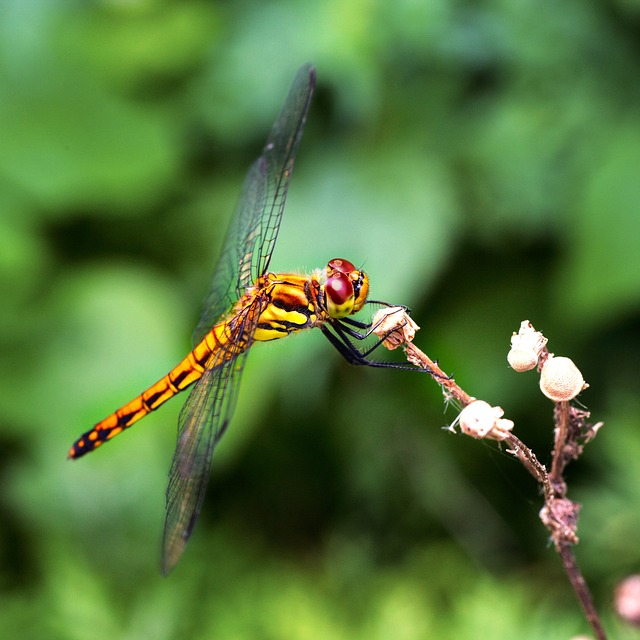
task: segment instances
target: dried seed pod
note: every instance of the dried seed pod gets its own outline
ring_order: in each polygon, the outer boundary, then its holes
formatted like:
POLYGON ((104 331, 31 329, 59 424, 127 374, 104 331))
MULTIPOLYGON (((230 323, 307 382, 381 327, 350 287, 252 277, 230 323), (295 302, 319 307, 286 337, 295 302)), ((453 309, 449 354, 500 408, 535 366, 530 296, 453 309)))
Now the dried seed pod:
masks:
POLYGON ((538 355, 532 350, 512 349, 509 352, 507 358, 509 364, 511 368, 518 372, 528 371, 534 369, 538 363, 538 355))
POLYGON ((458 419, 462 432, 474 438, 488 438, 496 440, 501 440, 505 439, 514 426, 513 422, 507 419, 503 419, 504 411, 499 407, 493 407, 485 401, 479 400, 475 400, 465 407, 461 412, 458 419))
POLYGON ((511 339, 511 349, 508 354, 507 359, 511 367, 518 372, 524 372, 535 368, 538 364, 539 358, 547 343, 547 339, 543 336, 541 332, 535 330, 529 321, 526 320, 522 322, 518 334, 514 333, 511 339))
POLYGON ((581 373, 572 360, 566 357, 549 357, 542 368, 540 382, 540 389, 546 397, 557 402, 570 400, 574 398, 584 389, 588 386, 584 381, 581 373))
POLYGON ((375 313, 372 320, 373 329, 373 333, 383 340, 383 344, 387 349, 392 350, 404 344, 412 341, 419 327, 415 322, 408 314, 405 307, 394 306, 394 307, 382 308, 375 313))

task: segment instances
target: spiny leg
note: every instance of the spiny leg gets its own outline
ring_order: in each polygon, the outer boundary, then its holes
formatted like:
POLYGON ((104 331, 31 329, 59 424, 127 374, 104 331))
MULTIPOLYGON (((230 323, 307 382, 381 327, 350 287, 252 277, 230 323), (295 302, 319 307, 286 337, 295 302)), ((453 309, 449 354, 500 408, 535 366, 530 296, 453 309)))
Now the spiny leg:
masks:
MULTIPOLYGON (((366 339, 384 322, 384 317, 374 323, 372 322, 366 323, 347 317, 339 320, 335 320, 330 324, 334 330, 340 337, 343 342, 348 341, 346 336, 362 341, 366 339), (355 330, 352 327, 364 330, 363 332, 355 330)), ((376 340, 375 344, 366 350, 362 351, 350 343, 353 348, 358 351, 361 355, 367 356, 380 346, 396 328, 393 328, 376 340)), ((402 310, 406 313, 408 308, 400 306, 398 310, 402 310)))
POLYGON ((428 370, 392 362, 369 360, 366 356, 370 353, 382 343, 384 339, 380 339, 372 348, 363 353, 350 341, 348 336, 337 327, 338 323, 333 323, 330 325, 325 325, 321 327, 321 331, 338 352, 342 355, 349 364, 381 368, 390 368, 404 370, 428 371, 428 370), (331 333, 330 326, 336 333, 331 333))

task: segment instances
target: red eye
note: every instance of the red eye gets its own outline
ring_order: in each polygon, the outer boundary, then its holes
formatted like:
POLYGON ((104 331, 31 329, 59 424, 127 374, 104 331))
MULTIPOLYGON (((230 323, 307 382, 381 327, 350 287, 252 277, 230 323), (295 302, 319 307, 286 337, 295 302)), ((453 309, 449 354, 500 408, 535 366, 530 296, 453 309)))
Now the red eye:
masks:
POLYGON ((343 273, 338 272, 331 276, 327 281, 325 287, 326 294, 332 303, 335 305, 341 306, 351 298, 353 297, 354 293, 353 285, 348 277, 343 273))
POLYGON ((333 269, 339 272, 344 274, 348 274, 356 270, 355 266, 349 261, 344 259, 336 258, 329 261, 328 266, 333 269))

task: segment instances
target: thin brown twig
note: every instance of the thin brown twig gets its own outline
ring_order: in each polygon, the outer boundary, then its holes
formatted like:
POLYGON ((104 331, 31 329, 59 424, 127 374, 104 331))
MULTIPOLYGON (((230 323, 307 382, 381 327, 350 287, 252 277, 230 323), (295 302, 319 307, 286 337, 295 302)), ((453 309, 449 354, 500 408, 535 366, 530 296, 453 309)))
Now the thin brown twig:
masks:
POLYGON ((545 499, 550 498, 552 494, 552 490, 547 471, 545 466, 539 462, 533 451, 528 447, 518 438, 514 434, 510 433, 505 439, 510 448, 506 451, 517 457, 524 466, 538 483, 542 486, 545 499))
MULTIPOLYGON (((519 460, 524 467, 541 486, 544 498, 544 504, 540 512, 541 520, 549 532, 566 574, 597 640, 606 640, 606 636, 590 592, 576 561, 572 546, 578 543, 577 524, 580 505, 566 498, 567 484, 564 478, 564 471, 569 461, 578 457, 582 451, 582 446, 578 441, 589 442, 596 434, 602 423, 592 426, 585 423, 589 413, 573 408, 568 401, 556 401, 554 416, 555 424, 555 437, 550 474, 530 448, 511 432, 512 422, 502 418, 502 410, 497 406, 488 414, 495 423, 492 428, 466 430, 462 424, 462 415, 467 407, 479 403, 486 404, 469 395, 429 357, 413 344, 413 337, 419 328, 407 314, 386 310, 387 323, 379 318, 377 332, 387 348, 392 349, 402 346, 409 362, 427 371, 444 390, 446 396, 455 399, 463 409, 460 418, 462 431, 477 438, 486 437, 505 442, 510 447, 506 450, 519 460)), ((546 339, 540 334, 536 339, 540 368, 551 356, 546 349, 546 339)), ((520 327, 529 332, 534 329, 526 320, 520 327)), ((487 410, 483 409, 483 416, 487 416, 487 410)))
POLYGON ((564 454, 569 432, 569 403, 565 401, 556 403, 555 412, 555 420, 556 424, 554 448, 553 451, 550 478, 556 492, 563 496, 566 494, 566 484, 563 477, 564 470, 566 466, 567 460, 564 454))
POLYGON ((557 550, 561 558, 565 571, 576 594, 587 619, 598 640, 607 640, 606 634, 594 605, 592 596, 589 590, 585 580, 577 564, 571 543, 562 543, 557 550))

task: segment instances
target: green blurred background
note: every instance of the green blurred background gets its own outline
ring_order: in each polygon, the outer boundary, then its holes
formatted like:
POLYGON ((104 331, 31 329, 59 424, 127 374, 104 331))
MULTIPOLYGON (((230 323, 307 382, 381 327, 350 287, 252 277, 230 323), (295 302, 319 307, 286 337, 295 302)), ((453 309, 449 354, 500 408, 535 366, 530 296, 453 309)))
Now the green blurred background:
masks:
POLYGON ((535 373, 516 375, 505 364, 510 336, 524 318, 546 333, 552 353, 572 356, 591 386, 580 398, 606 426, 569 472, 570 497, 583 503, 577 556, 613 636, 640 638, 612 618, 611 593, 618 579, 640 568, 640 446, 638 381, 640 297, 640 1, 360 0, 206 2, 202 0, 3 0, 0 9, 0 630, 2 638, 105 639, 280 639, 564 638, 588 630, 537 515, 541 504, 536 485, 515 461, 494 446, 442 431, 456 416, 429 377, 405 372, 354 369, 344 363, 318 332, 254 349, 247 365, 235 421, 218 450, 202 515, 182 562, 167 580, 158 575, 165 486, 181 399, 175 400, 100 451, 73 464, 65 459, 74 438, 164 374, 185 355, 244 173, 261 148, 297 67, 308 61, 317 65, 318 87, 300 152, 272 265, 276 270, 309 269, 339 255, 367 267, 375 297, 409 305, 422 329, 415 341, 474 395, 504 408, 518 435, 548 461, 552 430, 552 404, 539 394, 535 373))

